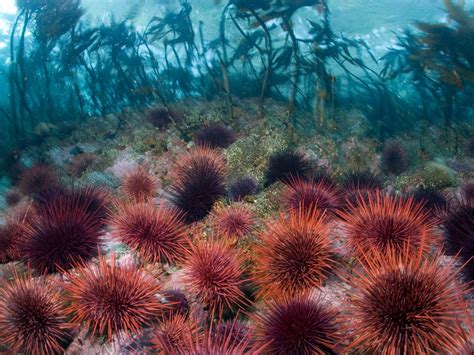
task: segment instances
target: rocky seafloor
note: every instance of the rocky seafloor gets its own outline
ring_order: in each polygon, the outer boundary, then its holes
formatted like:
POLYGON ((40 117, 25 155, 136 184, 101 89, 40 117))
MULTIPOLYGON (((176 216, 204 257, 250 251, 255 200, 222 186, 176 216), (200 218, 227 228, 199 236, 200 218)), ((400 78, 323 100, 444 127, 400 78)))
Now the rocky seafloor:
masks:
MULTIPOLYGON (((137 112, 129 111, 94 119, 69 127, 46 125, 37 130, 42 144, 17 152, 13 163, 9 164, 1 181, 2 228, 0 235, 0 274, 5 285, 13 285, 21 275, 54 283, 64 298, 54 301, 64 305, 66 316, 60 320, 68 325, 68 337, 58 342, 66 354, 135 353, 291 353, 281 350, 293 343, 294 353, 375 353, 382 351, 397 353, 419 353, 426 349, 467 353, 471 350, 472 302, 469 286, 474 228, 474 144, 467 141, 454 142, 442 129, 426 128, 422 136, 415 131, 383 144, 372 135, 369 122, 357 111, 339 111, 333 121, 320 127, 303 113, 299 113, 302 124, 289 134, 286 107, 276 102, 267 103, 264 118, 259 113, 258 103, 251 100, 236 101, 232 120, 228 120, 223 103, 188 100, 171 108, 177 124, 153 120, 153 109, 137 112), (73 187, 77 189, 88 185, 107 191, 108 211, 99 235, 100 258, 114 256, 119 266, 133 264, 137 270, 152 276, 159 289, 155 298, 163 305, 168 304, 164 290, 179 290, 186 297, 188 334, 201 334, 185 346, 175 339, 167 347, 153 339, 165 333, 160 324, 169 320, 151 315, 127 336, 118 325, 111 336, 104 330, 91 329, 86 310, 79 310, 80 302, 70 296, 75 267, 50 268, 44 277, 36 253, 31 252, 31 239, 46 238, 36 226, 46 222, 50 195, 73 187), (431 318, 429 325, 422 324, 434 335, 419 335, 397 342, 385 334, 362 334, 361 329, 371 332, 371 324, 363 316, 362 291, 370 281, 364 272, 376 278, 378 274, 373 270, 383 252, 371 257, 371 249, 398 243, 378 242, 377 237, 403 240, 392 250, 403 256, 385 256, 389 267, 418 258, 399 251, 413 247, 423 253, 422 270, 438 270, 449 282, 416 297, 428 297, 439 292, 440 305, 414 316, 431 318), (210 210, 194 215, 183 206, 180 216, 189 247, 179 257, 163 262, 149 254, 118 232, 117 215, 130 205, 179 207, 181 202, 176 196, 176 184, 184 183, 188 153, 199 149, 200 143, 213 151, 206 158, 223 160, 224 190, 217 192, 210 210), (190 277, 191 260, 200 241, 222 241, 227 251, 238 254, 241 262, 236 288, 245 293, 246 306, 212 300, 190 277), (288 339, 280 342, 268 323, 272 305, 298 298, 303 294, 335 311, 329 314, 334 321, 321 337, 287 329, 288 339), (299 277, 289 286, 267 277, 273 268, 278 271, 278 257, 295 246, 271 238, 281 232, 292 236, 303 222, 326 238, 319 247, 329 249, 316 266, 301 266, 299 277), (355 210, 360 204, 382 215, 374 222, 381 231, 352 231, 357 223, 355 210), (152 192, 137 196, 125 187, 128 178, 137 170, 152 181, 152 192), (230 187, 245 176, 256 183, 251 192, 240 199, 230 187), (230 137, 227 143, 222 135, 210 138, 200 130, 217 124, 227 127, 230 137), (330 195, 325 197, 292 193, 291 189, 302 189, 303 180, 330 195), (53 183, 27 173, 39 165, 49 168, 58 180, 53 183), (294 154, 290 163, 271 166, 272 158, 282 153, 294 154), (233 320, 234 325, 223 341, 213 329, 233 320), (298 215, 306 203, 313 203, 311 221, 298 215), (16 241, 6 231, 11 223, 21 224, 16 241), (224 218, 230 210, 243 220, 229 222, 224 218), (251 331, 238 333, 235 319, 251 331), (301 169, 292 163, 302 157, 305 166, 301 169), (222 142, 225 147, 208 147, 207 143, 222 142), (393 350, 406 340, 409 348, 393 350), (465 217, 456 215, 463 207, 468 211, 465 217), (220 310, 220 317, 211 315, 211 311, 220 310), (452 238, 468 238, 464 241, 452 242, 452 238), (446 332, 455 327, 450 339, 446 332), (465 228, 459 232, 452 224, 465 228), (463 246, 458 254, 452 249, 463 246), (39 191, 41 183, 48 187, 39 191)), ((0 315, 0 342, 2 351, 31 353, 36 348, 25 341, 24 329, 17 326, 20 345, 7 334, 17 320, 0 315)), ((0 311, 12 312, 12 298, 5 292, 0 299, 0 311)), ((197 205, 208 197, 197 195, 184 202, 184 206, 197 205)), ((83 261, 93 265, 98 265, 97 254, 83 261)), ((195 186, 205 196, 207 187, 204 182, 195 186)), ((96 309, 88 316, 100 320, 100 312, 96 309)), ((392 300, 384 305, 382 292, 380 306, 400 304, 392 300)), ((235 290, 221 297, 233 299, 235 290)), ((59 349, 49 348, 47 352, 56 353, 59 349)), ((216 296, 221 293, 216 280, 216 296)))

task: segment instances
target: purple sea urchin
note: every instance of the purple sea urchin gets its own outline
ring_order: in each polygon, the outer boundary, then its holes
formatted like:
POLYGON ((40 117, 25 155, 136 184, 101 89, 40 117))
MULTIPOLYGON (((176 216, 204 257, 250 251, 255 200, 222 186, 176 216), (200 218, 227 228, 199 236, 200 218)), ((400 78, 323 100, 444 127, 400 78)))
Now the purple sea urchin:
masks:
POLYGON ((207 216, 212 209, 214 204, 225 192, 225 160, 222 154, 212 149, 205 147, 197 147, 179 158, 174 170, 175 183, 171 186, 170 197, 171 202, 180 210, 184 213, 186 222, 191 223, 200 220, 207 216))
POLYGON ((236 139, 234 132, 230 128, 218 123, 207 126, 202 128, 195 133, 195 141, 196 145, 201 146, 207 146, 213 148, 226 148, 233 143, 236 139))
POLYGON ((289 183, 293 177, 294 178, 307 179, 309 176, 312 169, 307 157, 303 153, 295 151, 288 150, 286 151, 278 152, 270 157, 265 177, 265 186, 268 186, 277 181, 281 181, 284 183, 289 183))
POLYGON ((281 301, 270 303, 267 310, 256 317, 257 327, 256 332, 259 343, 266 346, 266 352, 273 354, 321 354, 334 353, 337 344, 340 340, 337 312, 317 298, 306 295, 301 295, 293 298, 288 298, 281 301))

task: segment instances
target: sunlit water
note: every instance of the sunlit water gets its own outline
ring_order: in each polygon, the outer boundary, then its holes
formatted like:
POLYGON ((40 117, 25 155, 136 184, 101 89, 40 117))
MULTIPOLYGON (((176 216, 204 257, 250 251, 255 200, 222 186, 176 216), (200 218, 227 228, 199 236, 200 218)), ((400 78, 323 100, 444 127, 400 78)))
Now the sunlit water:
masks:
MULTIPOLYGON (((394 35, 391 31, 397 31, 416 21, 439 21, 443 16, 443 0, 331 0, 330 4, 334 28, 338 31, 343 33, 359 35, 367 40, 372 41, 375 49, 383 49, 384 45, 389 45, 394 35)), ((135 22, 137 26, 144 24, 153 16, 160 15, 167 10, 175 10, 179 8, 179 2, 174 0, 82 0, 83 6, 86 10, 88 20, 104 21, 112 15, 118 18, 123 18, 131 14, 136 14, 135 22)), ((189 0, 193 7, 192 17, 197 21, 212 17, 219 16, 222 6, 216 6, 214 0, 189 0)), ((0 12, 7 15, 16 13, 15 0, 0 0, 0 12)), ((0 20, 0 30, 3 35, 9 28, 12 22, 5 18, 0 20)), ((304 13, 297 14, 294 19, 296 23, 304 21, 309 10, 305 8, 304 13)), ((217 29, 217 20, 211 24, 207 24, 207 33, 211 36, 217 29)), ((465 1, 467 8, 474 6, 474 0, 465 1)))

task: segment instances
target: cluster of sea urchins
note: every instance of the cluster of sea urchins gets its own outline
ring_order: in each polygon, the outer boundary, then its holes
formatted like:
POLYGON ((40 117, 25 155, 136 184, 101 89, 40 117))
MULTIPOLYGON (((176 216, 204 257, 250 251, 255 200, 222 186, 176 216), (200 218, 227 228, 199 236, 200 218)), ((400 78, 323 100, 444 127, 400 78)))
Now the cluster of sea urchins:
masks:
POLYGON ((200 131, 199 146, 179 156, 171 173, 172 183, 162 196, 158 196, 157 181, 145 168, 139 167, 125 174, 117 198, 104 189, 92 187, 64 188, 43 165, 22 174, 18 189, 27 196, 13 208, 0 228, 0 263, 23 261, 30 270, 26 276, 6 277, 0 292, 0 338, 8 352, 40 354, 62 353, 79 332, 93 342, 107 343, 129 339, 153 352, 168 354, 303 354, 336 353, 416 354, 434 352, 458 353, 469 347, 471 321, 466 300, 467 288, 461 281, 462 275, 472 277, 473 213, 472 200, 466 198, 452 210, 440 192, 420 190, 406 197, 383 192, 383 184, 377 176, 367 172, 348 174, 340 185, 331 176, 314 174, 310 162, 303 153, 288 151, 276 153, 269 161, 265 184, 277 183, 279 211, 265 223, 258 223, 258 212, 245 198, 257 193, 258 182, 249 176, 235 180, 226 192, 226 161, 220 145, 208 143, 220 135, 200 131), (448 251, 465 262, 465 270, 460 269, 454 259, 442 260, 442 239, 436 223, 443 223, 448 251), (109 240, 123 244, 124 249, 106 254, 104 247, 109 240), (133 257, 122 257, 123 250, 127 250, 133 257))

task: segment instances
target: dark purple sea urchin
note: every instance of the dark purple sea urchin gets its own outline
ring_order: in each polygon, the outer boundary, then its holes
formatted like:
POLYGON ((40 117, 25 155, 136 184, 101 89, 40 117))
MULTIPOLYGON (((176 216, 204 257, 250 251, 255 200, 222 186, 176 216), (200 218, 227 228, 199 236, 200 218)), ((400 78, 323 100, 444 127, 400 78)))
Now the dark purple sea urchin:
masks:
POLYGON ((447 216, 444 221, 445 237, 447 243, 448 251, 453 254, 459 254, 463 261, 467 263, 465 267, 465 273, 471 280, 474 279, 474 208, 474 201, 465 202, 455 207, 447 216))
POLYGON ((225 194, 225 160, 223 155, 219 152, 213 149, 205 147, 198 147, 179 157, 174 170, 174 181, 170 191, 170 199, 174 206, 184 213, 185 220, 189 223, 195 222, 202 219, 208 215, 216 201, 225 194))
POLYGON ((207 146, 213 148, 226 148, 232 144, 236 139, 235 134, 230 128, 218 123, 213 124, 209 125, 202 128, 195 133, 195 141, 196 145, 201 146, 207 146))
POLYGON ((59 180, 57 175, 53 168, 47 165, 41 164, 37 164, 32 167, 25 170, 21 173, 19 179, 18 184, 18 188, 23 194, 28 195, 32 195, 38 193, 57 187, 59 183, 59 180))
POLYGON ((407 170, 409 166, 409 162, 408 155, 405 149, 402 144, 398 141, 394 140, 388 140, 384 145, 383 150, 381 156, 382 168, 386 173, 395 175, 399 175, 407 170))
POLYGON ((52 273, 70 269, 75 263, 88 261, 96 255, 101 242, 100 238, 103 233, 102 229, 107 217, 108 211, 102 190, 94 188, 84 188, 80 189, 52 191, 48 194, 43 195, 37 203, 38 216, 36 221, 26 228, 25 236, 21 241, 21 252, 26 262, 39 273, 52 273))
POLYGON ((268 309, 257 317, 257 337, 260 344, 265 345, 268 353, 281 355, 286 354, 322 354, 333 353, 340 338, 337 316, 337 312, 317 298, 310 296, 301 295, 296 297, 269 304, 268 309))
POLYGON ((242 201, 245 197, 253 195, 257 192, 258 184, 257 180, 251 176, 244 176, 237 179, 231 183, 228 189, 229 196, 231 200, 236 201, 242 201))
POLYGON ((303 153, 295 151, 288 150, 286 151, 278 152, 270 157, 265 177, 265 186, 269 186, 275 182, 280 181, 284 183, 289 183, 292 178, 308 179, 311 171, 311 166, 307 157, 303 153))

